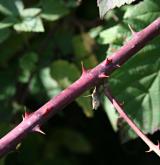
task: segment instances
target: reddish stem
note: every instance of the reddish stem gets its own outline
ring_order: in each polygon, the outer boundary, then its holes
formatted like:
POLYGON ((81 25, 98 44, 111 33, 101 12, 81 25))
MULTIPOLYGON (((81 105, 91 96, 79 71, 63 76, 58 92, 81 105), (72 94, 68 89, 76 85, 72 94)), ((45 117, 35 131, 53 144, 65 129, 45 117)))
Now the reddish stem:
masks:
POLYGON ((91 88, 101 82, 101 80, 105 77, 102 77, 98 76, 103 74, 107 75, 110 74, 116 69, 117 69, 116 65, 121 65, 125 62, 142 48, 143 48, 145 44, 152 39, 160 34, 160 18, 156 20, 143 30, 140 32, 134 34, 132 39, 127 43, 119 50, 111 56, 110 55, 110 60, 111 62, 109 63, 105 60, 97 66, 91 70, 83 72, 82 76, 75 82, 66 89, 60 93, 60 94, 53 98, 40 108, 31 115, 24 120, 16 127, 7 134, 2 138, 0 140, 0 156, 2 156, 12 149, 29 133, 34 130, 36 130, 35 127, 42 125, 45 121, 52 117, 56 112, 61 110, 62 109, 67 105, 73 101, 85 91, 91 88))
POLYGON ((158 145, 153 144, 151 140, 140 130, 137 126, 128 116, 123 110, 118 102, 112 95, 107 85, 105 85, 104 88, 104 92, 105 94, 113 105, 115 109, 116 109, 120 116, 120 117, 124 119, 137 135, 148 145, 149 149, 149 151, 147 152, 153 151, 160 157, 159 141, 158 144, 158 145))

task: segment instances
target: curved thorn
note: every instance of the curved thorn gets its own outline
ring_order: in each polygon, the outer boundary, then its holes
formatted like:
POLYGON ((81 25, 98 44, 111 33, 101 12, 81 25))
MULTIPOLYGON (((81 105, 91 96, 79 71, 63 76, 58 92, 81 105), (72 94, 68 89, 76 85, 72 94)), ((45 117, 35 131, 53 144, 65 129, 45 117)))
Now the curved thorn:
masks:
POLYGON ((82 61, 81 61, 82 73, 82 75, 86 74, 87 70, 86 70, 82 61))
POLYGON ((18 150, 19 150, 20 146, 21 148, 21 143, 19 143, 17 144, 15 149, 18 150))
POLYGON ((122 108, 124 105, 124 100, 123 102, 119 102, 119 104, 122 108))
POLYGON ((118 68, 122 67, 118 64, 114 66, 117 68, 118 68))
POLYGON ((91 97, 93 95, 85 95, 87 96, 82 96, 85 97, 91 97))
POLYGON ((24 120, 28 118, 32 113, 30 112, 25 111, 24 115, 22 115, 22 119, 24 120))
POLYGON ((32 129, 33 132, 37 132, 42 134, 45 135, 45 133, 41 130, 39 125, 38 125, 32 129))
POLYGON ((47 115, 50 111, 50 109, 46 108, 44 111, 44 115, 47 115))
POLYGON ((148 153, 153 151, 150 147, 148 151, 144 151, 148 153))
POLYGON ((116 68, 118 68, 122 67, 118 64, 117 64, 112 67, 116 68))
POLYGON ((112 59, 107 58, 106 61, 106 65, 111 64, 112 63, 112 59))
POLYGON ((97 77, 102 78, 108 78, 109 76, 104 73, 102 73, 97 77))

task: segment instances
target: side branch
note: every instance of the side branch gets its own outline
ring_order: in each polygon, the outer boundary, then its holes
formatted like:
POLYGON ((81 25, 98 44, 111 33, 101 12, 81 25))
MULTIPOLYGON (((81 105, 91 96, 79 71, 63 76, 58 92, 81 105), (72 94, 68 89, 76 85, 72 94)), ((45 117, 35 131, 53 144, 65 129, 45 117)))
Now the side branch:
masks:
POLYGON ((153 144, 151 140, 140 130, 137 126, 127 115, 123 110, 118 102, 112 95, 107 85, 105 83, 104 88, 104 92, 105 94, 108 98, 112 104, 119 114, 121 118, 123 118, 127 123, 140 138, 148 145, 149 149, 150 150, 146 152, 149 152, 154 151, 160 158, 160 148, 159 143, 158 141, 158 145, 153 144))
POLYGON ((16 127, 7 134, 2 138, 0 140, 0 157, 1 157, 12 149, 29 133, 34 131, 38 131, 41 125, 47 120, 53 116, 56 112, 61 110, 62 109, 67 105, 73 101, 85 91, 102 82, 102 79, 107 78, 109 74, 110 74, 121 65, 126 62, 129 58, 139 51, 142 48, 151 40, 160 34, 160 18, 156 20, 147 27, 141 31, 134 34, 131 40, 122 47, 115 53, 107 59, 91 70, 88 71, 83 68, 83 71, 81 77, 75 82, 66 89, 60 93, 60 94, 53 98, 36 111, 34 113, 25 115, 23 121, 16 127))

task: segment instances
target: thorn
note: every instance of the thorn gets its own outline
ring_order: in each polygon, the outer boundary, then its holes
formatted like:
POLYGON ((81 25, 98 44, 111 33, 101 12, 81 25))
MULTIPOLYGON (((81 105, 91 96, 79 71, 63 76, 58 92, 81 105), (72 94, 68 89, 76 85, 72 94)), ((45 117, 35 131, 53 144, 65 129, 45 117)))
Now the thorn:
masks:
POLYGON ((122 108, 124 105, 124 101, 118 104, 121 106, 122 108))
POLYGON ((153 151, 150 147, 148 151, 144 151, 148 153, 153 151))
POLYGON ((128 24, 128 26, 133 36, 134 35, 136 34, 136 33, 131 26, 131 25, 128 24))
POLYGON ((108 78, 109 76, 104 73, 102 73, 97 77, 102 78, 108 78))
POLYGON ((33 132, 37 132, 42 134, 45 135, 47 135, 41 130, 39 125, 38 125, 36 126, 32 129, 33 132))
POLYGON ((93 95, 85 95, 87 96, 82 96, 85 97, 91 97, 93 95))
POLYGON ((87 70, 86 70, 82 61, 81 60, 82 71, 82 75, 86 74, 87 70))
POLYGON ((121 66, 118 64, 115 65, 116 68, 120 68, 121 66))
POLYGON ((22 114, 22 119, 24 120, 28 118, 29 118, 29 116, 33 113, 29 112, 26 112, 26 110, 23 116, 22 114))
POLYGON ((44 111, 44 115, 47 115, 50 111, 49 107, 48 109, 47 107, 44 111))
POLYGON ((106 65, 111 64, 112 63, 112 59, 107 58, 106 61, 106 65))
POLYGON ((18 143, 16 146, 16 150, 19 150, 20 146, 21 148, 21 143, 18 143))

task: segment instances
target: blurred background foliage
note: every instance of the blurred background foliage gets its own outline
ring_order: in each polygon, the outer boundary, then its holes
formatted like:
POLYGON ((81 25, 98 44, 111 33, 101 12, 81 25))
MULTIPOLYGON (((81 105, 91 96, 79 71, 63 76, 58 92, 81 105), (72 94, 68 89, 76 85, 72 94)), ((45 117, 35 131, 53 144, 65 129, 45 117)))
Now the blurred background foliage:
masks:
MULTIPOLYGON (((21 117, 25 110, 32 112, 36 110, 51 98, 55 96, 62 90, 78 79, 81 73, 81 60, 88 69, 94 67, 108 56, 113 53, 131 38, 131 33, 128 27, 129 23, 134 30, 140 30, 157 18, 160 14, 160 9, 159 0, 152 0, 136 1, 131 5, 110 11, 104 18, 104 20, 100 20, 96 1, 87 0, 0 0, 0 103, 1 107, 0 114, 0 133, 1 137, 18 124, 23 119, 21 117)), ((30 134, 23 142, 18 145, 16 150, 12 152, 0 161, 0 165, 8 164, 25 165, 31 164, 36 165, 50 164, 59 165, 98 164, 100 165, 108 163, 115 164, 121 161, 126 164, 131 161, 136 163, 138 161, 147 164, 153 164, 153 157, 156 164, 159 160, 155 156, 151 157, 144 154, 145 146, 139 139, 124 144, 120 144, 136 136, 123 121, 117 120, 118 116, 106 98, 102 97, 102 104, 96 112, 92 110, 90 97, 86 98, 81 96, 74 102, 47 122, 42 128, 46 134, 45 136, 37 134, 30 134), (116 131, 120 128, 119 133, 115 133, 112 128, 116 131)), ((125 102, 124 107, 129 114, 143 131, 147 133, 153 133, 160 128, 160 105, 159 101, 160 91, 160 63, 159 52, 160 54, 159 37, 153 41, 141 51, 124 66, 112 75, 109 82, 115 96, 121 101, 125 102)), ((151 138, 153 139, 159 135, 157 131, 151 138)), ((83 95, 88 95, 92 91, 88 91, 83 95)))

